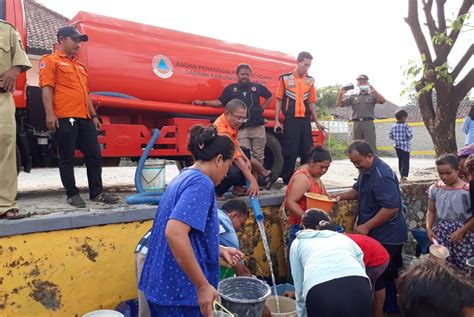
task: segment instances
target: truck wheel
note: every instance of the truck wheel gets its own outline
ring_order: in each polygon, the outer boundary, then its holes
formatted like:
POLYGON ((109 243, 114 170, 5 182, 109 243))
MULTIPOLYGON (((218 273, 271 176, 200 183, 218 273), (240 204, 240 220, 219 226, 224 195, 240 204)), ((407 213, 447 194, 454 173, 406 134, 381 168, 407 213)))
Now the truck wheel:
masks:
POLYGON ((264 163, 264 167, 269 170, 273 172, 274 177, 275 181, 281 174, 283 166, 283 160, 282 149, 279 141, 276 136, 272 133, 267 131, 266 134, 267 139, 265 149, 264 156, 265 154, 264 163))
POLYGON ((18 146, 16 146, 16 160, 17 172, 17 176, 18 176, 21 170, 21 154, 20 150, 18 146))

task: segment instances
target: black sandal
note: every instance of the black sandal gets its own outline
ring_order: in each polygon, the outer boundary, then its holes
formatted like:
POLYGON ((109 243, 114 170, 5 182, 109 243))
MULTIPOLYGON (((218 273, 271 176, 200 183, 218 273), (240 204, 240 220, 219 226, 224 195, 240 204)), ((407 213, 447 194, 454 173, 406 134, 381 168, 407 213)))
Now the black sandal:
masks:
POLYGON ((0 215, 0 219, 9 220, 15 220, 22 219, 26 217, 26 215, 20 213, 18 209, 11 209, 0 215))
POLYGON ((267 190, 271 189, 271 188, 273 181, 273 171, 269 171, 271 172, 266 176, 263 176, 263 178, 265 182, 264 188, 267 190))

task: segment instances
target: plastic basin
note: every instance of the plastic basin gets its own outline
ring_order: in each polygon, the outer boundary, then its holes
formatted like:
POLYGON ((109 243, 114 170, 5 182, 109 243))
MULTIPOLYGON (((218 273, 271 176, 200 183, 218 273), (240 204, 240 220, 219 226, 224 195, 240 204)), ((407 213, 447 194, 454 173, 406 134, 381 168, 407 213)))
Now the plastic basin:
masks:
POLYGON ((306 201, 306 205, 307 209, 314 208, 320 209, 328 213, 331 212, 336 200, 328 197, 328 196, 312 193, 305 193, 306 201))
POLYGON ((435 261, 440 263, 444 263, 446 260, 446 258, 450 256, 450 254, 449 250, 445 247, 441 245, 434 245, 434 244, 429 247, 429 257, 435 261))

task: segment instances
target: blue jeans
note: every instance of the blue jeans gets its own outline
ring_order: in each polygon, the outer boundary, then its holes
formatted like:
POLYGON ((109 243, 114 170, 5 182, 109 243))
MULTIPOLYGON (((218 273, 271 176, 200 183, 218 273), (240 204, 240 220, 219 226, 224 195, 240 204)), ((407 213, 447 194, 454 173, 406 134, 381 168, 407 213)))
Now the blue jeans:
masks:
POLYGON ((290 256, 290 250, 292 242, 296 239, 296 235, 298 231, 302 230, 302 226, 300 225, 291 225, 288 230, 288 237, 287 248, 288 252, 287 275, 287 279, 288 283, 293 284, 293 281, 291 273, 290 256))

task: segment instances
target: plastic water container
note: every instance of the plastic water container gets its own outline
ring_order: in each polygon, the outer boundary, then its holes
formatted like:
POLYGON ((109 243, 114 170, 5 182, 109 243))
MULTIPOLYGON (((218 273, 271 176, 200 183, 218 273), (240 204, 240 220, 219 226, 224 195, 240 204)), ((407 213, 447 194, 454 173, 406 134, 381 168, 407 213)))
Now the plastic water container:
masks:
POLYGON ((419 245, 421 254, 426 254, 428 253, 428 249, 431 244, 431 242, 428 237, 426 230, 423 228, 413 228, 415 229, 411 229, 412 234, 415 239, 419 245))
POLYGON ((113 310, 98 310, 94 311, 84 314, 83 317, 123 317, 125 316, 121 313, 113 310))
POLYGON ((166 183, 165 173, 166 167, 166 162, 163 160, 158 160, 152 159, 154 160, 147 160, 143 168, 142 173, 141 180, 144 191, 157 191, 165 189, 166 183))
POLYGON ((270 286, 264 282, 255 278, 243 277, 234 277, 223 280, 219 283, 218 290, 221 300, 222 305, 228 309, 229 311, 238 316, 255 317, 261 317, 265 305, 265 301, 271 293, 270 286))
POLYGON ((288 297, 278 296, 279 304, 280 308, 280 312, 277 312, 276 298, 277 297, 272 295, 268 297, 266 301, 266 305, 269 309, 271 311, 271 315, 277 317, 297 317, 296 310, 296 301, 293 299, 288 297))

